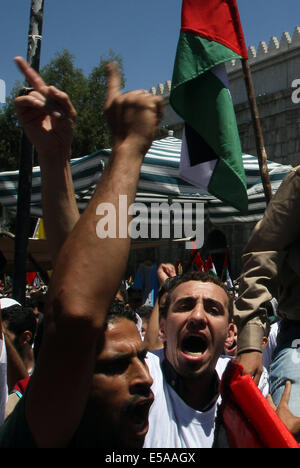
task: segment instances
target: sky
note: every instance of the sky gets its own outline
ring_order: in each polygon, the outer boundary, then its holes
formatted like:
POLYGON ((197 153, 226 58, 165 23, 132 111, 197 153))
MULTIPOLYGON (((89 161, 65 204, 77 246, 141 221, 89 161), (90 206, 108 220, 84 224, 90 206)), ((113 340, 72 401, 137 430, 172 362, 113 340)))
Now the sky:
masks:
MULTIPOLYGON (((181 0, 86 0, 45 0, 41 56, 41 67, 48 63, 54 56, 56 52, 66 48, 75 56, 75 65, 83 70, 86 77, 99 62, 101 56, 106 57, 110 49, 122 57, 126 82, 125 91, 136 89, 149 89, 172 78, 173 67, 180 27, 181 0)), ((300 26, 300 0, 237 0, 247 46, 258 46, 260 41, 269 42, 273 35, 280 39, 285 30, 292 35, 296 26, 300 26)), ((10 0, 1 2, 0 53, 0 79, 5 81, 7 96, 18 79, 22 79, 13 61, 15 55, 27 56, 27 40, 31 0, 10 0)))

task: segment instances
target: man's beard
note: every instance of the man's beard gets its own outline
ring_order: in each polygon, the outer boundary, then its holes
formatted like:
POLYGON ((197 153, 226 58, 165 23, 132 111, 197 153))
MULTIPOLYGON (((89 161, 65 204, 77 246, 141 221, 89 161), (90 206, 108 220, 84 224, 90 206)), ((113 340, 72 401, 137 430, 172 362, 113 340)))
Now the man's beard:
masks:
POLYGON ((106 449, 121 448, 125 448, 123 442, 119 427, 114 424, 111 419, 107 418, 102 415, 100 418, 98 412, 93 412, 87 405, 87 407, 74 436, 72 445, 74 444, 79 447, 86 448, 101 448, 106 449))

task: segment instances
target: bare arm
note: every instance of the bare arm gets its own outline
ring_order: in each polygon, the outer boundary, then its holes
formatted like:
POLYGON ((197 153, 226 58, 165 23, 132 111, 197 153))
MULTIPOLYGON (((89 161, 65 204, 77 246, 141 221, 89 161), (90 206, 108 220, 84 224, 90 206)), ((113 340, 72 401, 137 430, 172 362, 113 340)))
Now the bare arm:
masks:
POLYGON ((246 247, 243 257, 242 279, 239 292, 239 297, 235 303, 235 321, 239 329, 238 338, 238 346, 239 362, 243 365, 245 372, 254 376, 257 383, 262 369, 262 355, 261 351, 262 339, 266 334, 265 328, 267 317, 264 303, 273 297, 277 297, 279 281, 280 279, 281 303, 285 294, 291 303, 290 295, 297 294, 293 285, 288 284, 287 279, 283 276, 282 263, 285 259, 286 252, 299 237, 299 223, 295 221, 299 218, 300 194, 300 171, 298 166, 287 175, 265 211, 264 217, 255 227, 246 247))
POLYGON ((163 348, 163 344, 161 340, 159 338, 159 311, 158 298, 157 298, 153 307, 153 309, 151 315, 149 319, 147 330, 145 335, 144 342, 147 347, 148 350, 151 351, 163 348))
POLYGON ((51 161, 48 156, 43 159, 40 155, 39 160, 43 182, 42 184, 43 216, 44 224, 53 265, 55 265, 59 251, 67 237, 74 227, 80 216, 75 199, 71 170, 69 160, 63 157, 51 161), (53 196, 53 187, 55 187, 56 196, 53 196))
POLYGON ((15 61, 20 69, 34 89, 29 96, 23 96, 16 99, 16 107, 18 118, 25 132, 37 150, 39 162, 41 168, 42 186, 43 217, 53 265, 55 265, 58 253, 66 238, 75 225, 79 218, 79 214, 76 203, 70 166, 71 146, 76 112, 67 95, 54 87, 46 85, 40 76, 36 74, 22 58, 16 56, 15 61))
POLYGON ((108 308, 118 288, 126 266, 130 245, 130 238, 100 237, 99 222, 103 217, 100 213, 103 202, 115 208, 117 227, 119 218, 119 194, 127 197, 127 206, 134 202, 140 169, 145 154, 153 140, 162 111, 160 99, 140 91, 136 91, 122 95, 120 89, 120 75, 115 65, 111 65, 108 74, 107 101, 106 108, 108 120, 111 126, 114 138, 114 144, 111 157, 99 184, 89 204, 60 250, 49 290, 45 312, 44 335, 36 368, 29 387, 26 402, 26 417, 38 447, 53 447, 66 446, 72 437, 82 417, 87 400, 98 347, 104 336, 103 326, 108 308))
POLYGON ((5 343, 7 355, 7 382, 8 388, 9 394, 17 382, 22 379, 28 377, 28 373, 24 364, 20 356, 7 334, 4 333, 5 339, 5 343))
MULTIPOLYGON (((150 319, 148 325, 145 337, 145 342, 149 350, 153 350, 163 348, 163 342, 159 338, 159 309, 158 298, 157 298, 154 305, 150 319)), ((167 279, 176 276, 176 270, 173 264, 167 263, 169 264, 160 264, 157 271, 158 279, 160 288, 167 279)))
POLYGON ((277 408, 274 404, 271 395, 267 395, 267 400, 271 406, 292 434, 296 437, 300 434, 300 417, 294 416, 291 412, 289 408, 289 402, 291 390, 291 382, 287 380, 285 387, 281 400, 277 408))

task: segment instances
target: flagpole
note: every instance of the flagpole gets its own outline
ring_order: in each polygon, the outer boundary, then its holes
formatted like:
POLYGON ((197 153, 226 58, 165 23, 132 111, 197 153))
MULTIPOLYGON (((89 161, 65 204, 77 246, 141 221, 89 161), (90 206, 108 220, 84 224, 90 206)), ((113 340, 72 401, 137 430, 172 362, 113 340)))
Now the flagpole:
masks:
POLYGON ((255 92, 250 68, 249 59, 241 59, 244 76, 250 107, 254 129, 259 164, 261 176, 263 186, 267 205, 272 198, 272 190, 269 175, 267 163, 267 156, 265 148, 263 134, 261 126, 258 108, 255 96, 255 92))
MULTIPOLYGON (((28 239, 30 235, 30 209, 32 182, 32 170, 34 158, 34 148, 23 132, 21 141, 20 160, 16 225, 14 260, 13 289, 13 297, 23 305, 25 303, 26 291, 26 265, 28 246, 28 239)), ((37 71, 39 71, 43 18, 44 0, 31 0, 30 19, 28 38, 27 55, 27 62, 37 71)), ((28 88, 24 87, 19 94, 27 94, 28 88)))

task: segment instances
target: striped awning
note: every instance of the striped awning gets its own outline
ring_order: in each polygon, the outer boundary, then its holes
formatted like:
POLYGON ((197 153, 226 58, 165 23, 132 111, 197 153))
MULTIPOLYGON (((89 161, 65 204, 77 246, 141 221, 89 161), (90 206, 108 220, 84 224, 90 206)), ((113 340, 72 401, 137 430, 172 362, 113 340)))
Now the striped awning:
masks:
MULTIPOLYGON (((242 222, 250 222, 258 220, 263 216, 266 204, 260 177, 259 163, 256 157, 244 154, 243 158, 246 176, 249 202, 249 212, 247 216, 240 216, 238 211, 198 188, 191 185, 181 179, 178 174, 181 148, 181 140, 173 137, 169 137, 154 141, 143 162, 138 188, 137 200, 145 202, 171 200, 183 201, 188 200, 198 201, 205 204, 206 212, 214 224, 226 224, 242 222)), ((111 149, 97 151, 92 154, 71 161, 71 168, 78 207, 80 211, 84 210, 91 196, 109 158, 111 149)), ((0 173, 0 201, 3 206, 15 210, 17 202, 18 171, 0 173)), ((42 218, 41 193, 41 176, 39 167, 34 167, 32 181, 31 214, 42 218)), ((268 165, 272 186, 273 193, 275 193, 286 174, 290 171, 291 167, 268 161, 268 165)))
MULTIPOLYGON (((263 216, 266 206, 265 196, 261 178, 259 177, 257 181, 247 189, 248 199, 248 213, 246 216, 242 216, 236 209, 227 205, 216 199, 209 201, 208 208, 209 217, 212 223, 217 224, 230 224, 250 222, 258 222, 263 216)), ((291 170, 292 166, 282 165, 274 163, 268 162, 269 174, 273 195, 275 194, 287 173, 291 170)), ((249 158, 249 156, 244 156, 245 160, 249 158)))

